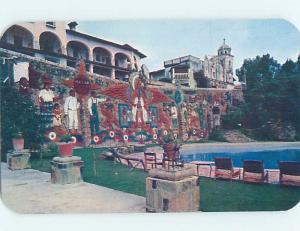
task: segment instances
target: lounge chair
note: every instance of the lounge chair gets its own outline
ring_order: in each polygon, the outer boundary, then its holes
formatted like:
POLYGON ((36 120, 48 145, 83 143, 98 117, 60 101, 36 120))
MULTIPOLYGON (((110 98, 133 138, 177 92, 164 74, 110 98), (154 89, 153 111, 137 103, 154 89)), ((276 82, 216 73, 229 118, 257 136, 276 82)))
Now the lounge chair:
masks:
POLYGON ((215 179, 229 179, 231 180, 238 177, 239 180, 240 178, 240 170, 234 170, 231 158, 214 158, 215 166, 215 179))
POLYGON ((138 158, 130 157, 121 154, 114 148, 108 148, 111 152, 113 155, 114 159, 118 160, 121 164, 123 159, 131 169, 137 168, 138 165, 141 164, 145 172, 146 170, 145 165, 143 160, 138 158))
POLYGON ((246 182, 261 183, 268 182, 268 171, 265 171, 264 169, 264 165, 263 161, 257 160, 244 160, 243 163, 243 181, 246 182))
POLYGON ((285 185, 300 186, 300 162, 294 161, 279 161, 278 163, 280 172, 279 177, 279 182, 281 185, 285 185))

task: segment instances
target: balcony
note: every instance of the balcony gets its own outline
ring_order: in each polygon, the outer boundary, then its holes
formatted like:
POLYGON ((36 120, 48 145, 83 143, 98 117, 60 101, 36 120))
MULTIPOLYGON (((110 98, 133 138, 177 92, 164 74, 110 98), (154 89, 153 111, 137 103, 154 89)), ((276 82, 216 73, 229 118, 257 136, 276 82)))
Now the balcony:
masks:
POLYGON ((32 46, 26 46, 28 47, 22 46, 15 46, 14 44, 8 43, 4 41, 1 41, 0 43, 0 47, 5 49, 17 52, 31 56, 34 56, 34 48, 33 50, 32 46))
POLYGON ((174 73, 173 79, 176 80, 181 80, 179 81, 185 80, 189 80, 189 73, 174 73))

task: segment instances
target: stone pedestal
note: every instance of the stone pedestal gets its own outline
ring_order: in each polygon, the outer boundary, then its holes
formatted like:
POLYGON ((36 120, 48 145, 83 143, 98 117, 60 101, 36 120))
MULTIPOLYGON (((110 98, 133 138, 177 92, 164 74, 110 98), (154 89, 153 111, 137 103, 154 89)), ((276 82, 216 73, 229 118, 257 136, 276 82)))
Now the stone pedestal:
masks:
POLYGON ((146 179, 146 210, 149 212, 184 212, 199 211, 200 194, 199 181, 197 176, 194 176, 194 172, 193 168, 189 167, 183 167, 185 168, 171 169, 153 169, 149 171, 149 175, 146 179))
POLYGON ((8 168, 12 170, 19 170, 23 169, 30 168, 29 160, 30 156, 30 153, 28 149, 22 149, 24 150, 12 151, 7 153, 7 158, 8 168))
POLYGON ((52 161, 50 162, 51 164, 51 183, 56 184, 68 184, 77 183, 82 181, 82 174, 81 170, 83 166, 83 161, 81 161, 81 157, 76 156, 72 156, 70 157, 54 157, 52 161))

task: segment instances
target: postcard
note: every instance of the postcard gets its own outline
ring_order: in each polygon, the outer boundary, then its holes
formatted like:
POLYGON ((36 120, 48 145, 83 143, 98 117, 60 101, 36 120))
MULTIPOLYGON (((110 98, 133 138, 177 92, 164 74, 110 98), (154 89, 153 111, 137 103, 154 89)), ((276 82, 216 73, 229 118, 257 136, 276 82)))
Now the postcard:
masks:
POLYGON ((180 19, 125 20, 74 21, 46 21, 18 22, 7 27, 0 35, 1 125, 1 199, 8 208, 19 213, 35 214, 40 213, 131 213, 279 211, 292 209, 300 201, 300 33, 291 23, 282 19, 180 19))

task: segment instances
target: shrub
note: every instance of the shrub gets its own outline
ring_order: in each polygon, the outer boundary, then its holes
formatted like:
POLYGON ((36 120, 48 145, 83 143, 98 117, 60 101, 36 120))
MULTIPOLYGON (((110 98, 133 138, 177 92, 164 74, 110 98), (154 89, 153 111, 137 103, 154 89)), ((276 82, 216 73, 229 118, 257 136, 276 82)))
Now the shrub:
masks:
POLYGON ((12 133, 12 138, 19 139, 23 138, 23 136, 21 132, 19 131, 15 131, 17 132, 12 133))
POLYGON ((58 155, 59 151, 58 149, 58 145, 56 143, 52 142, 49 143, 44 145, 41 150, 41 156, 48 158, 51 158, 58 155))
POLYGON ((60 141, 63 142, 67 143, 72 141, 72 136, 69 134, 64 134, 66 135, 62 135, 60 138, 60 141))
POLYGON ((239 108, 233 108, 227 113, 222 115, 222 127, 225 129, 239 129, 242 124, 242 110, 239 108))
POLYGON ((212 140, 225 142, 226 141, 221 131, 216 129, 213 129, 209 136, 209 139, 212 140))
POLYGON ((22 94, 17 90, 17 88, 7 83, 2 83, 1 86, 1 148, 2 158, 5 159, 5 155, 9 149, 12 149, 12 142, 13 134, 21 132, 24 138, 25 142, 25 148, 31 149, 35 147, 40 146, 44 139, 43 135, 45 132, 44 128, 41 127, 40 117, 37 109, 31 99, 30 96, 22 94))

